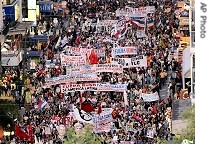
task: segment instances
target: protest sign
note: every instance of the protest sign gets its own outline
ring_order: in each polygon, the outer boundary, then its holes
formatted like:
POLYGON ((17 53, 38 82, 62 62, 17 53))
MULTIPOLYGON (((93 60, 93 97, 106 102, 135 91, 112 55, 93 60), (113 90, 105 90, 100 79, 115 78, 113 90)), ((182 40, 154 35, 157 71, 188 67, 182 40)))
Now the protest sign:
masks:
MULTIPOLYGON (((69 53, 74 55, 78 55, 81 56, 79 55, 83 56, 81 55, 87 56, 85 55, 90 56, 92 49, 84 48, 74 47, 68 46, 66 49, 67 53, 69 53)), ((101 48, 102 49, 94 49, 94 51, 96 54, 97 55, 101 57, 104 57, 105 55, 105 49, 101 48)))
POLYGON ((61 85, 61 91, 62 93, 66 93, 74 91, 97 91, 97 84, 95 83, 88 83, 84 84, 71 84, 61 85))
POLYGON ((137 17, 146 17, 148 13, 154 13, 155 11, 155 6, 151 6, 143 7, 136 8, 128 7, 128 6, 124 9, 120 9, 116 10, 116 16, 120 17, 121 16, 137 17))
POLYGON ((122 73, 123 71, 123 67, 121 65, 117 64, 97 64, 96 67, 96 72, 109 72, 118 73, 122 73))
POLYGON ((113 91, 124 92, 124 90, 127 90, 127 84, 99 84, 98 82, 97 87, 97 91, 113 91))
POLYGON ((85 83, 83 84, 68 84, 62 85, 60 86, 61 90, 62 93, 66 93, 76 91, 112 91, 125 92, 123 91, 127 90, 127 84, 109 84, 93 83, 85 83))
POLYGON ((111 122, 113 121, 112 114, 112 109, 108 110, 110 111, 101 111, 103 112, 99 115, 95 115, 93 118, 93 122, 95 123, 94 132, 96 133, 105 132, 109 132, 111 129, 111 122))
POLYGON ((114 57, 120 55, 137 55, 137 48, 135 47, 122 47, 118 46, 118 47, 113 48, 112 53, 112 57, 114 57))
POLYGON ((159 96, 157 92, 150 94, 142 93, 141 96, 145 102, 150 102, 159 100, 159 96))
POLYGON ((82 65, 86 64, 86 60, 85 56, 70 56, 62 54, 60 54, 61 64, 63 66, 76 65, 74 64, 78 65, 82 65))
POLYGON ((111 59, 111 63, 116 64, 116 63, 122 65, 123 68, 127 68, 138 67, 147 67, 147 58, 144 56, 140 55, 140 56, 129 58, 113 58, 111 59))
POLYGON ((92 25, 103 26, 111 26, 118 23, 118 20, 98 20, 100 21, 96 23, 92 23, 92 25))
POLYGON ((59 84, 66 83, 68 83, 80 81, 98 81, 99 79, 96 73, 88 73, 90 74, 86 73, 88 74, 76 74, 66 75, 62 75, 58 77, 48 78, 45 79, 45 85, 47 86, 59 84))
POLYGON ((81 74, 86 73, 90 73, 97 72, 95 73, 102 72, 109 72, 118 73, 122 73, 123 71, 123 67, 121 65, 117 64, 96 64, 94 65, 85 65, 72 67, 72 73, 81 74))

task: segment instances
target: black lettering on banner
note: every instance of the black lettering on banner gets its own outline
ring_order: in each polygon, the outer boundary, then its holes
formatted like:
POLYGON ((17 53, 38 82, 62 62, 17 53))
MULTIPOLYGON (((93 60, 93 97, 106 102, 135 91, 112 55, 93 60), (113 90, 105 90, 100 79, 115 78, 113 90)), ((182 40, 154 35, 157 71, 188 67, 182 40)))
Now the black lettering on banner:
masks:
MULTIPOLYGON (((200 38, 204 39, 206 36, 207 31, 206 30, 207 16, 205 15, 201 15, 200 18, 201 18, 200 25, 200 38)), ((207 4, 206 4, 202 2, 201 3, 201 7, 200 8, 203 13, 206 13, 207 11, 207 4)))

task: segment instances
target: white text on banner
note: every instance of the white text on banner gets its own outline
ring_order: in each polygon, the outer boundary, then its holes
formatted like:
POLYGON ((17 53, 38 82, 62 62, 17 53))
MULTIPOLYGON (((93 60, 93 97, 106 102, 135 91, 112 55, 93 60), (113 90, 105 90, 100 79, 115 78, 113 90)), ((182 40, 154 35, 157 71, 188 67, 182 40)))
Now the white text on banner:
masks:
POLYGON ((115 47, 117 48, 113 48, 112 53, 112 57, 114 57, 120 55, 137 55, 137 48, 135 47, 115 47))

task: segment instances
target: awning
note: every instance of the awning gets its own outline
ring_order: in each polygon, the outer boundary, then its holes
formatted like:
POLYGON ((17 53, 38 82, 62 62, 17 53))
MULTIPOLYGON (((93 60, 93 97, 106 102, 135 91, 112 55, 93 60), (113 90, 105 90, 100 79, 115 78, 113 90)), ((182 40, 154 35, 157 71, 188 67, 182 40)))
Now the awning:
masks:
POLYGON ((41 53, 41 51, 29 51, 27 54, 28 57, 40 57, 41 53))
POLYGON ((2 59, 2 66, 7 66, 5 67, 10 66, 18 66, 20 62, 21 62, 19 57, 18 56, 15 56, 11 57, 2 57, 1 61, 2 59))
POLYGON ((49 38, 49 36, 45 35, 34 35, 34 36, 30 38, 33 40, 48 40, 49 38))

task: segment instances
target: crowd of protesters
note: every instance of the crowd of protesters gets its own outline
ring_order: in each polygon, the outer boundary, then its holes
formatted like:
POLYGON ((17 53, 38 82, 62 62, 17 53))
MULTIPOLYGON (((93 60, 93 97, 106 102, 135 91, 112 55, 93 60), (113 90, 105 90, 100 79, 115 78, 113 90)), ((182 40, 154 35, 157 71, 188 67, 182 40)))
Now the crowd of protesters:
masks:
MULTIPOLYGON (((107 0, 98 1, 92 0, 83 1, 71 0, 67 3, 66 15, 59 20, 60 24, 59 28, 53 25, 52 18, 50 21, 52 25, 47 24, 46 32, 55 29, 61 29, 60 33, 54 32, 54 39, 47 43, 41 46, 42 55, 39 62, 36 67, 36 73, 30 73, 28 82, 34 89, 30 89, 31 97, 31 104, 23 116, 23 120, 16 121, 17 125, 28 133, 27 125, 32 125, 33 137, 33 142, 44 143, 63 143, 64 139, 59 137, 58 126, 64 123, 62 118, 71 117, 72 113, 72 105, 76 106, 80 104, 81 93, 79 92, 64 94, 59 91, 59 85, 55 85, 49 86, 45 85, 45 79, 67 74, 67 67, 61 65, 60 54, 62 53, 67 54, 65 47, 70 46, 85 48, 105 48, 105 57, 99 57, 98 64, 103 64, 108 63, 113 45, 112 42, 102 41, 107 38, 118 43, 121 46, 132 46, 137 47, 137 55, 143 55, 149 58, 148 67, 124 68, 122 74, 104 72, 98 74, 101 82, 113 84, 121 83, 127 83, 128 105, 126 105, 121 92, 84 92, 82 96, 85 96, 86 102, 90 102, 94 109, 97 109, 99 104, 104 108, 112 108, 117 110, 117 116, 113 122, 113 127, 110 132, 105 132, 98 134, 105 139, 104 144, 129 142, 131 144, 156 143, 156 138, 170 140, 172 139, 171 118, 172 101, 175 93, 179 93, 180 89, 176 90, 174 85, 181 82, 181 65, 173 58, 169 58, 173 47, 179 46, 179 41, 174 38, 173 29, 179 27, 174 12, 176 5, 173 5, 171 1, 151 0, 147 1, 139 0, 131 4, 127 1, 107 0), (136 28, 132 27, 128 30, 124 37, 120 39, 112 37, 105 27, 99 30, 95 25, 84 25, 90 18, 92 21, 103 20, 119 20, 120 18, 115 16, 115 11, 119 8, 123 8, 126 6, 134 7, 147 6, 155 6, 156 12, 151 16, 154 20, 154 27, 147 30, 147 36, 142 38, 137 38, 136 33, 136 28), (159 96, 159 100, 151 102, 146 102, 139 96, 143 93, 155 93, 156 91, 159 96), (44 100, 48 103, 43 110, 39 110, 39 102, 44 100), (59 37, 63 38, 67 38, 68 44, 57 43, 59 37), (168 87, 168 94, 162 97, 160 91, 164 91, 164 87, 168 87), (61 121, 56 121, 54 117, 59 117, 61 121), (170 7, 171 12, 164 12, 170 7), (161 18, 161 25, 157 25, 161 18), (68 18, 69 16, 69 22, 66 24, 68 18)), ((6 71, 7 76, 1 82, 6 88, 5 95, 10 95, 11 86, 15 77, 15 71, 6 71)), ((31 142, 30 139, 23 139, 15 137, 16 142, 21 144, 31 142)), ((74 125, 76 120, 74 120, 65 127, 71 127, 74 125)), ((119 56, 119 58, 134 57, 134 55, 128 55, 126 56, 119 56)), ((23 97, 26 97, 26 90, 23 97)), ((85 82, 76 82, 80 84, 85 82)))

